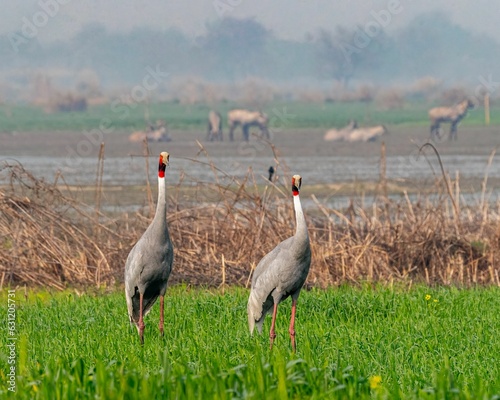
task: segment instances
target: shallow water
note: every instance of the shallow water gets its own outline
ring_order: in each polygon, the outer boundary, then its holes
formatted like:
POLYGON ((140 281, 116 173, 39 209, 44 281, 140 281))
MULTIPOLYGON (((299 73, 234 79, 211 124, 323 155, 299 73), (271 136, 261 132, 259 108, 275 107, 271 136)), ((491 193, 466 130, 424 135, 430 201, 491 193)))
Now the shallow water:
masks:
MULTIPOLYGON (((361 181, 378 181, 380 172, 379 157, 331 156, 302 157, 297 156, 292 158, 283 157, 277 173, 281 175, 285 168, 290 174, 299 173, 307 184, 322 184, 361 181)), ((195 160, 171 157, 166 177, 175 185, 183 176, 185 184, 196 182, 214 182, 216 178, 225 179, 233 177, 240 180, 252 169, 258 183, 263 183, 267 178, 269 165, 276 167, 271 157, 231 157, 217 157, 215 167, 220 171, 214 172, 207 159, 201 157, 195 160)), ((53 183, 59 170, 68 185, 93 185, 96 181, 97 161, 93 158, 79 158, 71 160, 61 157, 16 156, 18 157, 0 157, 0 163, 8 162, 9 164, 20 163, 35 176, 53 183)), ((102 181, 106 185, 139 185, 144 184, 146 177, 145 173, 146 169, 145 159, 141 157, 105 157, 102 181)), ((427 160, 423 157, 418 158, 414 155, 407 156, 388 156, 386 163, 387 178, 391 180, 421 180, 442 174, 436 158, 427 160)), ((457 170, 462 178, 483 180, 487 167, 488 157, 477 155, 445 155, 441 157, 446 172, 454 178, 457 170)), ((500 163, 493 162, 488 171, 489 178, 500 178, 500 163)), ((155 158, 150 158, 148 175, 152 182, 156 179, 155 158)))

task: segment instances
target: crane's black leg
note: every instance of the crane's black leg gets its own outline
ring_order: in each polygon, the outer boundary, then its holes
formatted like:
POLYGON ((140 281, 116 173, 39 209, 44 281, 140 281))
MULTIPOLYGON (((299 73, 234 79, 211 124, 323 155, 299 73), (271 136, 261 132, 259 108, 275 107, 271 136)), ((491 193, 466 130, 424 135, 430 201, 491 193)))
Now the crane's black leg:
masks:
POLYGON ((143 319, 143 295, 144 294, 140 293, 140 302, 139 319, 139 323, 138 323, 141 346, 142 345, 144 344, 144 339, 143 334, 144 336, 144 331, 145 325, 143 319))
POLYGON ((295 331, 294 329, 296 308, 296 299, 292 299, 291 322, 290 320, 290 323, 289 332, 291 340, 292 347, 294 354, 296 351, 295 331))
POLYGON ((160 314, 159 329, 162 336, 164 335, 164 296, 162 295, 160 295, 160 314))
POLYGON ((272 350, 274 339, 276 338, 275 329, 275 324, 277 312, 278 303, 274 303, 274 307, 272 317, 272 321, 270 331, 270 349, 272 350))

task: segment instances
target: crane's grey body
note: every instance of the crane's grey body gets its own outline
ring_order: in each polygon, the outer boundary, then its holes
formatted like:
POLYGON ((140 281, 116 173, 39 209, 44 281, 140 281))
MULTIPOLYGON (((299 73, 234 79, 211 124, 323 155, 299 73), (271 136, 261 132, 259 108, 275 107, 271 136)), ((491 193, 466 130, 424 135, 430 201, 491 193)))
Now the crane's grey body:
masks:
POLYGON ((253 331, 255 323, 260 334, 262 331, 262 326, 266 315, 271 312, 275 303, 279 303, 290 297, 297 299, 308 275, 311 259, 311 254, 309 242, 305 246, 303 242, 298 247, 297 242, 295 237, 290 237, 281 243, 263 258, 255 269, 252 281, 252 289, 248 304, 249 323, 250 331, 253 331), (300 247, 300 251, 294 248, 300 247))
MULTIPOLYGON (((173 246, 169 236, 165 213, 158 210, 153 221, 143 235, 132 249, 127 259, 125 269, 125 286, 129 317, 131 322, 137 324, 139 320, 139 294, 143 292, 143 317, 147 314, 152 306, 160 295, 165 295, 168 279, 171 272, 173 260, 173 246)), ((162 208, 159 204, 157 208, 162 208)))
POLYGON ((294 305, 307 278, 310 267, 311 259, 311 252, 305 219, 302 210, 298 193, 294 197, 295 214, 297 227, 295 235, 285 240, 279 244, 259 262, 253 274, 251 291, 247 306, 249 327, 251 334, 256 323, 259 333, 261 333, 265 316, 272 311, 275 306, 290 296, 294 305))
POLYGON ((173 246, 169 236, 166 215, 167 210, 164 173, 169 157, 168 153, 162 152, 160 156, 158 179, 158 202, 153 220, 142 236, 129 253, 125 266, 125 292, 130 322, 137 326, 142 344, 144 327, 143 319, 150 309, 160 295, 160 330, 163 335, 163 297, 166 291, 168 279, 172 269, 173 259, 173 246))

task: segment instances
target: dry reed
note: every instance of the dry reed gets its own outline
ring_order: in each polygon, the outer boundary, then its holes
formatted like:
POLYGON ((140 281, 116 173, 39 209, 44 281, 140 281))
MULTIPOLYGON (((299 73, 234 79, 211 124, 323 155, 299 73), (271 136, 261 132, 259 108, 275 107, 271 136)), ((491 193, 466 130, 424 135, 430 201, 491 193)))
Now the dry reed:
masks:
MULTIPOLYGON (((453 284, 467 286, 478 284, 500 285, 498 259, 500 251, 499 213, 482 199, 480 206, 457 204, 456 199, 460 197, 458 181, 438 184, 436 197, 421 197, 412 203, 406 194, 402 201, 394 202, 387 199, 385 177, 382 173, 381 195, 369 208, 356 207, 356 199, 347 210, 333 210, 312 195, 313 205, 306 211, 313 255, 313 261, 307 285, 323 287, 342 283, 416 281, 432 284, 453 284)), ((109 285, 121 283, 124 263, 129 250, 144 231, 151 220, 150 215, 123 213, 113 217, 102 213, 99 206, 90 207, 67 194, 62 176, 50 183, 37 179, 21 165, 5 163, 0 169, 1 180, 8 183, 0 188, 0 276, 2 284, 44 286, 60 289, 68 286, 109 285)), ((206 157, 202 162, 213 171, 215 182, 196 182, 196 190, 189 192, 193 200, 186 203, 182 188, 191 177, 184 175, 177 187, 169 188, 169 229, 175 248, 175 259, 171 282, 213 286, 248 285, 250 274, 260 259, 278 243, 293 234, 295 222, 286 165, 281 164, 282 175, 264 185, 260 184, 251 170, 240 180, 218 168, 202 147, 201 151, 206 157)), ((100 172, 105 167, 99 163, 100 172)))

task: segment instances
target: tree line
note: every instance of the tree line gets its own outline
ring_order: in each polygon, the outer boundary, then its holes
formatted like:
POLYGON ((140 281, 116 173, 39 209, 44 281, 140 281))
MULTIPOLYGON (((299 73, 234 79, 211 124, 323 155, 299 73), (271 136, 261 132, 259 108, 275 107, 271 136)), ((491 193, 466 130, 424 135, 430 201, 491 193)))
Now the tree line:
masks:
POLYGON ((237 81, 249 77, 256 77, 282 82, 313 79, 319 81, 336 81, 346 86, 355 81, 367 81, 378 83, 413 80, 425 76, 431 76, 447 81, 473 81, 479 74, 492 73, 491 66, 500 64, 500 44, 488 37, 476 35, 453 23, 448 16, 440 12, 432 12, 417 17, 406 26, 396 31, 387 32, 383 17, 374 15, 372 21, 364 26, 339 26, 306 34, 303 40, 284 40, 254 18, 238 19, 227 17, 206 24, 206 34, 194 38, 174 29, 155 30, 150 28, 138 28, 126 33, 111 32, 99 24, 89 24, 72 38, 42 45, 35 37, 26 41, 15 52, 12 42, 16 32, 0 38, 0 53, 3 61, 0 70, 9 71, 27 68, 78 70, 87 69, 95 71, 103 85, 131 84, 141 77, 145 68, 160 64, 173 76, 190 75, 217 82, 237 81))

